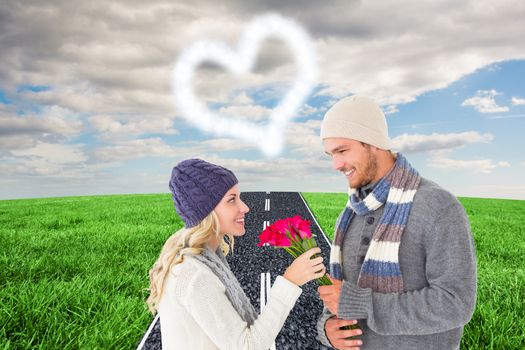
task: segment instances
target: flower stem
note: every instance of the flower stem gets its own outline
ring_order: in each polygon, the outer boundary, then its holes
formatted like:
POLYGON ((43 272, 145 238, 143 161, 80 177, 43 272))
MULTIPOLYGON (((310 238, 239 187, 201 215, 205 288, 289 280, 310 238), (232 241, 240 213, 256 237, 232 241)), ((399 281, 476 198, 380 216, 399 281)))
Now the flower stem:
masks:
POLYGON ((330 279, 325 275, 321 277, 317 279, 317 280, 320 286, 321 285, 332 285, 332 283, 330 279))

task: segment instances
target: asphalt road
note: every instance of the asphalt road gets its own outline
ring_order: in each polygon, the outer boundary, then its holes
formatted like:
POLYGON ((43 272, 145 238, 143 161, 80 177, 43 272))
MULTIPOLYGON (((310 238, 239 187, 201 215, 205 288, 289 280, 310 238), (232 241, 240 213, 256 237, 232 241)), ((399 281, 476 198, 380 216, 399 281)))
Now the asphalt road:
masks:
MULTIPOLYGON (((250 212, 245 217, 246 234, 235 241, 234 254, 228 254, 227 259, 233 271, 255 308, 259 311, 261 302, 265 297, 265 292, 268 287, 265 283, 268 275, 272 284, 277 276, 283 274, 293 259, 284 250, 271 247, 257 247, 258 237, 265 226, 265 221, 270 224, 277 220, 296 215, 311 221, 312 233, 317 236, 316 241, 322 250, 326 265, 328 265, 330 248, 328 241, 314 220, 299 193, 293 192, 242 192, 241 197, 250 208, 250 212)), ((317 284, 314 280, 303 286, 303 292, 290 314, 283 328, 279 334, 272 349, 281 350, 328 349, 317 341, 316 322, 322 310, 322 304, 316 292, 317 284)), ((161 350, 161 336, 159 320, 155 318, 139 344, 139 350, 161 350)))

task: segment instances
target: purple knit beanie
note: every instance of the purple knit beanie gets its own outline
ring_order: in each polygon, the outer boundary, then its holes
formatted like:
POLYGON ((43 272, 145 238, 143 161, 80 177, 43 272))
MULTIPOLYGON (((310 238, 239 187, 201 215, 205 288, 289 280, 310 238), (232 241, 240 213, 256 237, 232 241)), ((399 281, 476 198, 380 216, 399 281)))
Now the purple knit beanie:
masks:
POLYGON ((224 196, 238 181, 234 174, 229 170, 220 166, 206 162, 200 159, 189 159, 182 161, 173 168, 169 185, 176 210, 179 215, 185 223, 186 228, 195 226, 210 214, 224 196))

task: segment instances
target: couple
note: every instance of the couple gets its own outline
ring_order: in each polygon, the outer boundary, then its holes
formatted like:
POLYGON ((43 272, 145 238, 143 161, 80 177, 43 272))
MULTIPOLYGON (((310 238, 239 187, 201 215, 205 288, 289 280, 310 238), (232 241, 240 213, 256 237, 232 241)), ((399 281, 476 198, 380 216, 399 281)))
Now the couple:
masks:
MULTIPOLYGON (((374 102, 364 97, 352 96, 340 100, 327 111, 321 126, 321 134, 324 150, 332 159, 334 169, 343 173, 349 184, 349 198, 337 221, 334 240, 330 257, 330 273, 334 285, 319 287, 318 291, 325 307, 319 318, 317 332, 321 344, 338 349, 458 349, 464 326, 473 314, 476 297, 476 262, 473 240, 465 210, 454 196, 429 180, 422 178, 400 153, 391 153, 385 116, 374 102), (343 329, 348 325, 358 322, 359 329, 343 329)), ((233 244, 233 237, 244 235, 244 216, 250 209, 241 201, 237 178, 227 169, 196 159, 180 162, 173 170, 170 182, 175 207, 186 226, 168 239, 150 273, 149 309, 160 314, 163 349, 269 349, 302 291, 300 286, 325 274, 322 257, 310 258, 321 251, 317 247, 298 257, 274 283, 266 305, 261 314, 257 314, 225 260, 229 247, 224 238, 233 244)))

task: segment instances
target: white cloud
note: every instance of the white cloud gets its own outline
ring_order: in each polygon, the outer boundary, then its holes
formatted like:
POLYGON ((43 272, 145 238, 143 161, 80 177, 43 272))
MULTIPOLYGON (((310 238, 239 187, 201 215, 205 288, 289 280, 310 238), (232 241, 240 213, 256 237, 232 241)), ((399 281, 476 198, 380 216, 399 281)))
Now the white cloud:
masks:
POLYGON ((259 121, 269 117, 272 111, 272 109, 259 105, 251 105, 232 105, 219 108, 218 113, 224 116, 242 117, 254 121, 259 121))
POLYGON ((7 110, 0 111, 0 150, 6 152, 10 150, 28 148, 36 145, 38 141, 49 142, 56 142, 63 141, 80 134, 83 130, 83 122, 77 119, 73 112, 67 109, 56 106, 43 107, 39 115, 31 114, 23 116, 16 115, 15 111, 7 110))
POLYGON ((140 74, 135 70, 131 72, 107 71, 98 67, 92 67, 94 73, 86 72, 79 72, 89 83, 83 83, 73 82, 69 85, 58 86, 51 90, 36 93, 32 92, 24 92, 21 96, 32 102, 50 106, 60 106, 82 114, 95 115, 111 114, 117 116, 127 115, 132 116, 141 113, 146 119, 150 115, 165 115, 174 113, 173 101, 169 88, 169 83, 166 78, 167 73, 155 67, 156 72, 148 72, 140 74), (128 82, 134 74, 136 82, 128 82), (100 79, 92 75, 104 75, 100 79))
POLYGON ((386 115, 393 114, 399 112, 399 111, 396 105, 389 105, 384 108, 383 107, 384 112, 386 115))
MULTIPOLYGON (((245 25, 251 17, 269 10, 287 15, 299 21, 311 34, 318 56, 320 74, 318 95, 328 96, 328 103, 321 107, 304 106, 297 115, 311 115, 323 111, 341 96, 357 93, 375 98, 385 109, 385 113, 395 112, 400 105, 414 100, 423 93, 445 87, 467 74, 494 62, 525 58, 525 46, 517 45, 525 35, 525 3, 517 0, 456 2, 451 0, 369 2, 336 0, 325 6, 311 0, 303 1, 300 6, 293 2, 261 2, 230 0, 218 3, 210 0, 131 2, 75 2, 61 0, 52 2, 30 2, 15 7, 9 2, 0 2, 0 89, 14 102, 13 109, 0 103, 0 149, 11 157, 2 157, 3 169, 32 173, 94 176, 99 169, 133 159, 150 156, 178 159, 188 156, 206 155, 252 149, 232 140, 197 137, 189 142, 174 138, 174 143, 155 138, 126 141, 125 137, 139 137, 143 133, 174 134, 182 125, 173 102, 171 87, 171 75, 174 62, 182 50, 201 38, 219 39, 234 48, 245 25), (111 143, 94 149, 75 148, 88 160, 76 163, 54 163, 42 156, 42 144, 62 143, 69 148, 73 138, 86 131, 83 125, 90 125, 95 137, 111 143), (13 111, 36 105, 44 111, 53 111, 42 115, 14 116, 13 111), (39 92, 16 92, 20 85, 44 85, 52 88, 39 92), (39 153, 13 156, 12 150, 39 153), (60 108, 68 112, 61 115, 60 108)), ((296 70, 286 46, 270 41, 263 45, 254 72, 238 79, 219 67, 205 66, 196 73, 195 90, 205 102, 228 103, 223 111, 229 115, 263 120, 270 110, 259 105, 282 97, 293 78, 296 70), (258 89, 265 90, 252 98, 247 93, 258 89)), ((308 175, 314 170, 323 175, 329 173, 330 165, 318 160, 322 155, 316 120, 303 123, 290 123, 286 135, 291 159, 280 158, 274 162, 239 160, 240 169, 246 176, 264 181, 289 174, 308 175)), ((449 149, 476 142, 489 142, 493 139, 485 134, 458 134, 434 138, 430 135, 415 135, 397 138, 398 147, 408 152, 449 149)), ((489 93, 487 102, 478 102, 477 109, 505 111, 489 93)), ((59 153, 72 161, 74 153, 59 153)))
POLYGON ((53 164, 50 164, 41 159, 36 159, 32 160, 28 160, 23 162, 7 163, 0 165, 0 173, 3 177, 14 176, 55 176, 61 174, 61 168, 53 164))
POLYGON ((232 102, 233 104, 238 105, 246 105, 253 104, 253 99, 249 96, 248 96, 246 92, 242 91, 242 92, 235 96, 232 102))
POLYGON ((413 153, 430 151, 457 148, 462 147, 467 144, 478 143, 490 143, 493 139, 493 135, 489 134, 481 134, 475 131, 466 131, 468 132, 443 134, 433 133, 429 135, 419 134, 403 134, 392 139, 392 148, 403 153, 413 153))
POLYGON ((77 135, 82 131, 82 122, 76 119, 71 111, 57 106, 45 107, 39 115, 32 114, 25 116, 19 116, 14 113, 4 113, 0 114, 0 136, 11 135, 24 135, 47 134, 53 134, 66 137, 77 135))
MULTIPOLYGON (((296 156, 314 158, 325 157, 322 148, 322 144, 319 136, 321 120, 312 119, 302 122, 292 122, 288 124, 285 134, 287 150, 296 156)), ((191 155, 198 154, 211 154, 236 151, 240 152, 257 150, 255 146, 238 140, 227 138, 211 138, 200 141, 189 141, 179 145, 177 149, 185 154, 191 155)))
POLYGON ((18 149, 22 148, 26 148, 34 146, 37 142, 37 139, 35 137, 26 135, 9 135, 5 136, 0 136, 0 154, 4 153, 9 153, 9 151, 18 149))
POLYGON ((461 160, 453 159, 449 158, 447 152, 436 152, 429 161, 428 165, 435 168, 457 170, 468 170, 473 172, 489 174, 490 173, 497 168, 507 168, 511 167, 510 162, 504 161, 494 162, 493 160, 487 159, 461 160))
POLYGON ((89 118, 91 125, 98 131, 103 134, 100 136, 104 139, 112 139, 119 136, 124 136, 128 137, 146 134, 166 134, 173 135, 179 132, 172 127, 173 122, 171 119, 158 117, 149 116, 149 118, 143 120, 122 122, 108 115, 97 115, 89 118))
POLYGON ((515 105, 525 105, 525 98, 512 97, 512 104, 515 105))
POLYGON ((478 111, 482 113, 492 113, 505 112, 509 111, 509 108, 505 106, 501 106, 497 105, 494 97, 502 94, 493 89, 491 90, 478 90, 475 96, 468 99, 462 102, 461 106, 472 106, 478 111))
POLYGON ((238 177, 242 188, 258 188, 260 191, 265 185, 268 190, 275 185, 286 184, 288 191, 299 190, 303 185, 304 181, 310 180, 318 183, 318 176, 327 181, 331 181, 334 178, 339 178, 343 186, 340 188, 344 191, 345 178, 332 170, 329 160, 326 158, 320 160, 316 159, 279 158, 271 159, 249 160, 224 158, 216 156, 207 156, 205 160, 224 166, 232 170, 238 177), (296 180, 301 178, 301 184, 296 180))
POLYGON ((81 163, 87 160, 87 158, 82 149, 83 145, 54 144, 39 142, 36 146, 31 148, 11 151, 12 154, 19 157, 25 157, 34 158, 32 157, 42 158, 54 164, 60 164, 81 163))
POLYGON ((494 120, 503 119, 518 119, 525 118, 525 114, 515 114, 513 115, 504 115, 488 116, 484 119, 494 120))
POLYGON ((234 151, 244 151, 248 150, 259 149, 252 144, 248 144, 235 139, 219 138, 201 141, 197 143, 191 143, 189 148, 185 147, 188 152, 195 153, 216 153, 234 151))
POLYGON ((92 156, 94 160, 102 162, 123 162, 128 160, 151 156, 170 157, 176 157, 180 156, 177 148, 168 145, 159 138, 149 138, 145 139, 140 139, 118 142, 114 145, 100 147, 92 151, 92 156))
POLYGON ((0 167, 0 174, 8 177, 27 177, 40 176, 48 178, 64 178, 75 179, 92 177, 96 172, 97 168, 86 164, 89 157, 85 152, 84 145, 80 144, 45 143, 47 142, 36 141, 35 146, 29 148, 19 149, 14 149, 10 151, 11 155, 2 157, 2 164, 0 167))
POLYGON ((314 107, 306 103, 301 108, 298 113, 298 115, 303 116, 309 116, 313 114, 318 113, 320 110, 320 108, 314 107))
MULTIPOLYGON (((53 90, 27 95, 30 99, 99 115, 142 112, 163 115, 173 112, 170 75, 173 63, 182 49, 199 39, 206 38, 221 40, 234 47, 247 21, 253 16, 269 10, 294 17, 310 32, 319 57, 321 93, 336 97, 356 93, 373 96, 384 105, 411 101, 424 92, 444 87, 466 74, 493 62, 525 57, 525 47, 514 44, 523 38, 525 30, 521 22, 525 12, 524 3, 514 0, 465 2, 404 0, 402 6, 394 0, 379 3, 335 0, 327 7, 311 1, 300 4, 284 3, 261 4, 231 0, 225 6, 209 0, 189 2, 105 3, 96 1, 88 4, 74 4, 64 1, 27 4, 22 7, 2 5, 1 10, 8 15, 2 18, 3 39, 0 43, 0 87, 13 90, 20 84, 41 84, 53 86, 53 90)), ((283 82, 288 85, 296 72, 287 49, 281 44, 270 41, 263 46, 257 64, 258 70, 235 84, 243 88, 283 82)), ((206 99, 217 101, 231 94, 229 74, 221 69, 200 69, 195 89, 206 99)))
POLYGON ((289 145, 291 151, 295 152, 304 157, 312 159, 318 159, 324 155, 322 144, 320 137, 320 129, 321 121, 313 119, 303 122, 296 122, 290 123, 285 135, 286 139, 286 144, 289 145))

